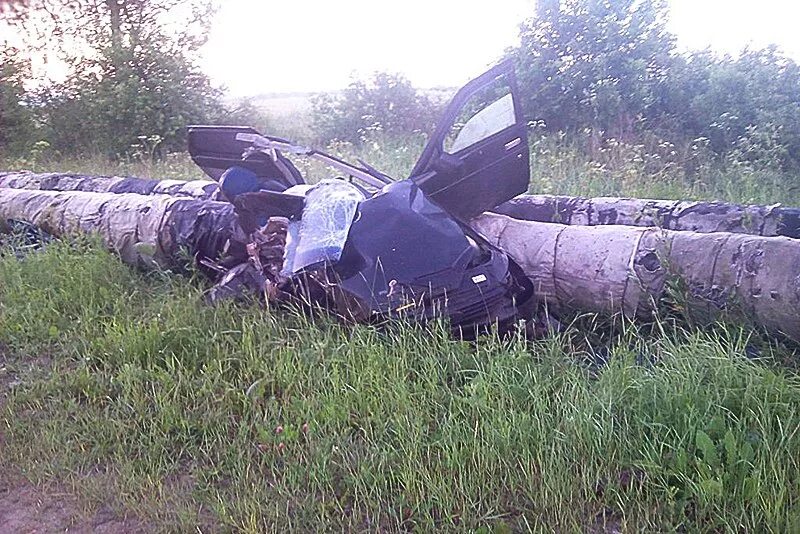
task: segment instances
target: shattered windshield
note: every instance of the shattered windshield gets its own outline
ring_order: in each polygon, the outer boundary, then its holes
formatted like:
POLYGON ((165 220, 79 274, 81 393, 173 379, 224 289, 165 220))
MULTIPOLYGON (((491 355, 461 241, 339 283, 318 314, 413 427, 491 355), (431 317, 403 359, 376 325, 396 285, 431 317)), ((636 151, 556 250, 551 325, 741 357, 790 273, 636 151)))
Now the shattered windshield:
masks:
POLYGON ((343 180, 327 180, 319 183, 307 193, 303 210, 301 220, 290 223, 288 230, 288 237, 284 262, 283 274, 289 276, 308 266, 324 261, 339 261, 360 201, 364 200, 365 196, 357 187, 343 180))

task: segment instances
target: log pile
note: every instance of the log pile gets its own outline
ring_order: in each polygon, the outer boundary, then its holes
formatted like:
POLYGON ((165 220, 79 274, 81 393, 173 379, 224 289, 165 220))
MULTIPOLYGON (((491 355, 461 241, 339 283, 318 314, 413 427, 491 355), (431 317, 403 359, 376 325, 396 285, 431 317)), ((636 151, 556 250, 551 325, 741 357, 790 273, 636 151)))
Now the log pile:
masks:
MULTIPOLYGON (((736 204, 722 202, 642 199, 613 197, 599 197, 593 198, 551 195, 522 195, 494 208, 493 212, 522 220, 585 226, 619 225, 641 227, 656 227, 672 230, 704 233, 725 232, 763 236, 782 236, 800 239, 800 208, 783 206, 779 204, 769 206, 736 204)), ((53 173, 39 174, 23 171, 0 173, 0 188, 14 188, 65 191, 124 192, 143 194, 165 194, 203 199, 218 199, 217 182, 205 180, 182 181, 178 180, 157 181, 131 177, 111 177, 89 176, 66 173, 53 173)))

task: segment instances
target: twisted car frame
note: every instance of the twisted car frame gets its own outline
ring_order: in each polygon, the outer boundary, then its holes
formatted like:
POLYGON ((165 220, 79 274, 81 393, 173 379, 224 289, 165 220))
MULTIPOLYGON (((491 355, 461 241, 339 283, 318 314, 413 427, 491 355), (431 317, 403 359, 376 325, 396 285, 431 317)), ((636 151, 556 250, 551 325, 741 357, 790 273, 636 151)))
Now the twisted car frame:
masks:
POLYGON ((530 313, 534 298, 532 284, 513 260, 469 227, 469 219, 527 191, 529 180, 528 144, 512 64, 505 61, 463 86, 452 99, 409 176, 397 181, 363 162, 352 164, 319 150, 297 145, 281 138, 263 135, 249 127, 199 125, 188 127, 189 154, 208 176, 219 182, 221 197, 233 204, 242 227, 248 235, 273 235, 276 227, 282 227, 286 237, 277 242, 281 253, 279 268, 265 269, 263 260, 275 259, 275 246, 265 258, 251 252, 257 279, 273 288, 268 294, 301 297, 306 301, 324 301, 326 307, 351 320, 373 322, 401 316, 423 322, 442 315, 461 336, 471 336, 497 324, 503 330, 530 313), (309 185, 287 155, 317 159, 342 173, 341 177, 309 185))

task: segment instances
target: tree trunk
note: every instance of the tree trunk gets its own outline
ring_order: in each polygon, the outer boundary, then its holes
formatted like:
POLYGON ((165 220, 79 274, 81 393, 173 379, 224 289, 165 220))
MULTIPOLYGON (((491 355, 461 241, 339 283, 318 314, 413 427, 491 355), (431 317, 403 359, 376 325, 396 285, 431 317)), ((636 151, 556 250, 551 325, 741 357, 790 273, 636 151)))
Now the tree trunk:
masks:
POLYGON ((120 74, 122 63, 122 36, 121 13, 121 6, 119 0, 105 0, 106 7, 109 9, 109 23, 111 42, 112 59, 116 73, 120 74))
POLYGON ((96 192, 107 193, 135 193, 143 195, 158 194, 213 200, 218 189, 218 183, 208 180, 156 180, 131 177, 107 176, 96 176, 68 173, 34 173, 27 171, 19 172, 0 172, 0 188, 6 188, 38 190, 96 192))
POLYGON ((766 236, 783 236, 800 239, 800 208, 784 207, 778 204, 770 206, 752 205, 741 205, 721 202, 660 200, 607 197, 590 198, 547 195, 522 195, 503 204, 491 211, 518 219, 543 222, 554 222, 569 225, 620 225, 646 227, 660 227, 664 229, 705 233, 720 232, 766 236))
MULTIPOLYGON (((610 313, 622 312, 631 317, 651 317, 671 281, 689 290, 685 307, 691 317, 715 317, 720 310, 736 310, 741 321, 781 332, 800 342, 800 241, 782 237, 759 237, 727 233, 704 234, 622 226, 572 226, 516 220, 502 215, 484 214, 473 220, 474 228, 513 257, 534 283, 539 300, 554 310, 610 313)), ((9 219, 27 221, 56 236, 94 232, 127 263, 139 266, 180 267, 186 248, 192 255, 213 259, 226 252, 243 262, 248 260, 247 237, 243 236, 230 203, 156 195, 39 191, 0 188, 0 227, 9 219)))
POLYGON ((117 252, 126 263, 137 266, 169 268, 182 265, 187 251, 191 257, 215 259, 225 250, 231 238, 240 232, 232 206, 227 203, 172 197, 164 195, 152 196, 107 193, 40 191, 17 189, 0 189, 0 230, 10 220, 24 221, 32 224, 52 235, 97 234, 109 248, 117 252))
POLYGON ((690 316, 704 320, 716 318, 722 310, 728 311, 740 319, 785 334, 800 342, 800 242, 786 237, 760 237, 722 232, 709 234, 623 226, 574 226, 518 220, 502 215, 484 214, 471 221, 475 229, 517 261, 534 284, 537 295, 550 309, 608 313, 622 312, 629 317, 651 317, 659 303, 667 296, 666 289, 670 282, 687 290, 687 300, 684 304, 690 316))

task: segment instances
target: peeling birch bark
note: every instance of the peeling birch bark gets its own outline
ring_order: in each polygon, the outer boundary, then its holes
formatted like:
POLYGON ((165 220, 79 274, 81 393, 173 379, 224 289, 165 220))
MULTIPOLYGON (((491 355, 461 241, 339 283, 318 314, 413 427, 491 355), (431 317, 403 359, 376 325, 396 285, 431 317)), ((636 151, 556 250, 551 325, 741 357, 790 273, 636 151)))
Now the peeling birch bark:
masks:
POLYGON ((473 227, 493 243, 514 258, 532 281, 539 299, 554 311, 574 310, 607 314, 621 312, 630 317, 651 318, 658 304, 666 295, 667 282, 673 277, 688 289, 687 311, 694 317, 713 318, 722 310, 740 312, 743 320, 786 335, 800 342, 800 242, 786 237, 760 237, 723 232, 708 234, 622 226, 574 226, 518 220, 504 215, 483 214, 472 221, 473 227))
MULTIPOLYGON (((555 311, 573 310, 609 314, 621 312, 630 317, 651 318, 660 300, 665 297, 668 280, 679 279, 689 291, 688 310, 692 316, 713 317, 721 310, 732 309, 743 312, 742 320, 786 335, 800 342, 800 241, 783 237, 760 237, 728 233, 705 234, 623 226, 577 226, 523 221, 496 214, 484 214, 473 221, 473 227, 512 256, 534 283, 539 300, 555 311)), ((226 251, 246 262, 250 251, 227 248, 249 242, 241 234, 232 206, 227 203, 157 195, 42 191, 0 188, 0 229, 9 219, 29 222, 55 236, 90 233, 96 234, 127 263, 135 266, 171 268, 183 265, 185 249, 195 256, 215 259, 226 251)))
POLYGON ((497 207, 493 212, 523 220, 587 226, 618 225, 645 227, 658 227, 670 230, 705 233, 722 232, 763 236, 783 236, 800 239, 800 208, 785 207, 778 204, 769 206, 753 205, 741 205, 721 202, 660 200, 608 197, 591 198, 549 195, 521 195, 497 207))
POLYGON ((223 252, 232 237, 240 232, 232 206, 226 203, 158 195, 151 195, 80 192, 36 191, 21 189, 0 189, 0 230, 11 219, 30 223, 55 236, 82 234, 97 234, 110 249, 118 253, 124 262, 134 266, 171 268, 183 264, 186 250, 193 256, 215 259, 223 252))
POLYGON ((68 173, 34 173, 27 171, 18 172, 0 172, 0 188, 61 191, 77 191, 107 193, 134 193, 143 195, 162 194, 203 199, 213 199, 218 189, 218 183, 210 180, 155 180, 132 177, 106 176, 96 176, 68 173))

